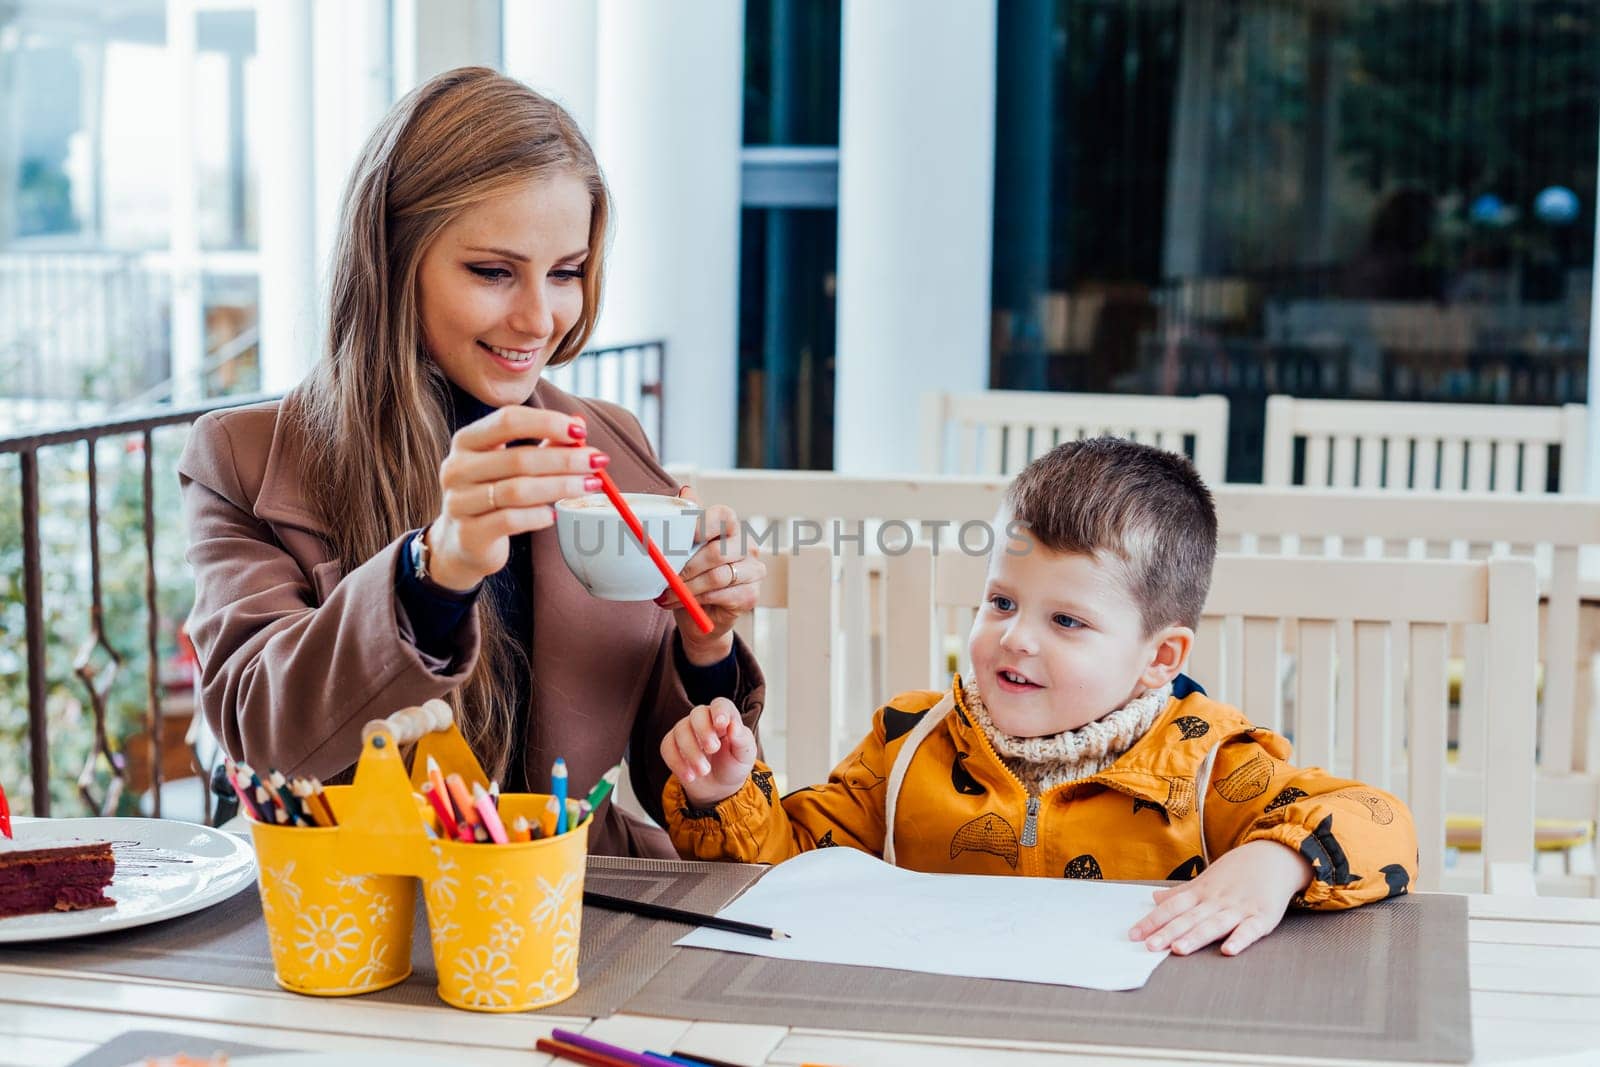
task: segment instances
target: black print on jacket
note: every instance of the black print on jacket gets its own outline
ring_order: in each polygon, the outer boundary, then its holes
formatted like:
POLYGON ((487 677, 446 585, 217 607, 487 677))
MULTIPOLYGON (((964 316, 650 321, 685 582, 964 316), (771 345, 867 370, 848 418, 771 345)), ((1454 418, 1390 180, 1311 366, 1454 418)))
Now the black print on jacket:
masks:
POLYGON ((1346 854, 1332 832, 1333 816, 1329 815, 1323 819, 1311 833, 1301 843, 1299 851, 1312 867, 1314 880, 1333 886, 1345 886, 1358 881, 1360 876, 1351 873, 1346 854))
POLYGON ((1204 719, 1196 716, 1181 716, 1169 724, 1176 727, 1181 731, 1183 739, 1188 740, 1202 737, 1209 732, 1210 726, 1204 719))
POLYGON ((1403 866, 1399 864, 1389 864, 1379 870, 1384 874, 1388 889, 1385 899, 1392 898, 1407 893, 1409 884, 1409 875, 1403 866))
POLYGON ((1070 860, 1064 870, 1063 877, 1069 879, 1088 879, 1099 880, 1103 878, 1102 872, 1097 860, 1090 854, 1082 854, 1070 860))
POLYGON ((775 791, 772 771, 752 771, 752 779, 765 797, 770 807, 774 803, 775 791))
POLYGON ((1204 860, 1199 854, 1191 857, 1167 875, 1167 880, 1177 880, 1186 881, 1195 879, 1204 869, 1204 860))
POLYGON ((917 712, 905 712, 886 705, 882 710, 886 744, 904 735, 914 728, 920 719, 926 714, 926 710, 917 712))
POLYGON ((951 775, 953 787, 958 794, 974 796, 987 794, 987 790, 964 766, 964 761, 969 758, 970 754, 965 752, 957 752, 954 757, 951 775))
POLYGON ((1270 784, 1273 771, 1271 759, 1264 752, 1259 754, 1239 767, 1223 779, 1213 784, 1216 791, 1225 799, 1233 803, 1242 803, 1252 800, 1266 792, 1270 784))
POLYGON ((1158 803, 1138 798, 1133 798, 1133 814, 1137 815, 1141 810, 1153 810, 1160 813, 1164 821, 1170 825, 1170 818, 1165 807, 1158 803))
POLYGON ((986 813, 961 826, 953 836, 950 847, 950 857, 953 861, 960 853, 967 851, 984 852, 1005 859, 1014 870, 1017 866, 1020 846, 1014 829, 1007 820, 994 813, 986 813))
POLYGON ((1307 792, 1293 786, 1289 786, 1280 791, 1264 808, 1264 812, 1270 812, 1289 805, 1308 796, 1307 792))
POLYGON ((833 838, 833 830, 829 829, 816 843, 816 848, 838 847, 837 842, 833 838))

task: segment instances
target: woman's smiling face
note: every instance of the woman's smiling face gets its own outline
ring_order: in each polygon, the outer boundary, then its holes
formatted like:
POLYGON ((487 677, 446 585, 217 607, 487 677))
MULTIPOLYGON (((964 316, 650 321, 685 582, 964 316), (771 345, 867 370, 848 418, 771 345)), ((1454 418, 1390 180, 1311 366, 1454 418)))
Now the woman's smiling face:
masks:
POLYGON ((589 252, 591 197, 583 181, 568 173, 530 182, 467 209, 446 226, 424 254, 419 269, 419 304, 425 348, 452 383, 482 402, 496 407, 524 403, 531 395, 545 365, 584 310, 583 276, 589 252))

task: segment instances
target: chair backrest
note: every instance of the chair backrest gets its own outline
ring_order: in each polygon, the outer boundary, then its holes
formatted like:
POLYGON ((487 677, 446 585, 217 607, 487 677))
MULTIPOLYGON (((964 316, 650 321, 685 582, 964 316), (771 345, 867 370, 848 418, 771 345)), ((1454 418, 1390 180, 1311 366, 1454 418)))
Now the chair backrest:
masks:
POLYGON ((1127 438, 1188 455, 1207 482, 1221 483, 1225 477, 1229 402, 1218 394, 1189 397, 992 390, 978 393, 926 393, 923 399, 923 472, 931 474, 1006 476, 1015 474, 1033 459, 1062 442, 1105 435, 1127 438))
MULTIPOLYGON (((1450 626, 1483 626, 1487 631, 1486 701, 1496 711, 1485 723, 1485 769, 1468 812, 1485 818, 1484 881, 1490 890, 1528 892, 1532 889, 1534 788, 1536 574, 1527 559, 1472 561, 1320 559, 1222 555, 1189 671, 1213 696, 1242 708, 1254 721, 1284 732, 1294 740, 1298 765, 1329 765, 1337 742, 1333 709, 1336 666, 1345 659, 1353 665, 1353 776, 1403 796, 1415 815, 1422 855, 1418 888, 1437 889, 1443 882, 1447 769, 1448 635, 1450 626), (1280 675, 1289 634, 1295 635, 1295 696, 1293 721, 1286 721, 1280 675), (1351 622, 1352 641, 1341 644, 1336 623, 1351 622)), ((934 555, 926 545, 885 561, 890 610, 904 625, 889 632, 891 674, 896 687, 913 688, 948 684, 937 617, 941 608, 980 601, 985 570, 983 560, 959 554, 934 555)))
POLYGON ((1546 492, 1552 462, 1558 466, 1560 493, 1583 492, 1586 443, 1586 407, 1578 404, 1555 407, 1302 399, 1276 394, 1267 399, 1264 483, 1270 486, 1301 485, 1316 488, 1372 488, 1536 494, 1546 492), (1303 455, 1297 460, 1298 443, 1303 441, 1303 455))

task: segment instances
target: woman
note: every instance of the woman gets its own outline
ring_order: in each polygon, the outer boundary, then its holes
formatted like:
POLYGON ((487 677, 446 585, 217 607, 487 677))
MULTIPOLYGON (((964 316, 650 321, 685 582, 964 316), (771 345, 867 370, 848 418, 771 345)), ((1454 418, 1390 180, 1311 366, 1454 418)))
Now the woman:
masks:
MULTIPOLYGON (((318 368, 281 402, 216 412, 198 420, 179 466, 198 592, 189 625, 202 667, 201 706, 232 756, 292 774, 336 777, 358 757, 362 723, 433 697, 450 695, 475 754, 507 791, 547 791, 553 759, 566 758, 574 789, 586 789, 630 751, 632 783, 647 811, 658 818, 666 771, 658 756, 660 738, 695 705, 727 696, 753 726, 762 708, 763 675, 730 628, 754 606, 765 566, 741 552, 731 511, 711 507, 701 525, 704 542, 681 573, 716 625, 702 636, 674 600, 618 604, 591 599, 567 570, 552 531, 554 500, 596 490, 602 466, 628 491, 676 492, 632 415, 613 405, 575 398, 541 380, 542 369, 575 359, 592 331, 600 304, 609 197, 590 148, 562 108, 492 69, 466 68, 440 75, 406 96, 375 131, 353 173, 333 266, 327 349, 318 368)), ((664 835, 608 804, 590 838, 595 852, 673 856, 664 835)))

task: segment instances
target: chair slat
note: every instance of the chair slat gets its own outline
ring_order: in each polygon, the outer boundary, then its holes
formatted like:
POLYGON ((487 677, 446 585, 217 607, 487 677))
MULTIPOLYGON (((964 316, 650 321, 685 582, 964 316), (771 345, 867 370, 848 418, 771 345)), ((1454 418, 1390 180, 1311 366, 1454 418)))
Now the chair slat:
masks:
POLYGON ((1332 764, 1334 719, 1333 706, 1335 680, 1334 661, 1334 628, 1332 623, 1320 620, 1301 620, 1297 627, 1297 651, 1295 729, 1294 735, 1296 758, 1300 765, 1328 768, 1332 764))
POLYGON ((1391 672, 1391 623, 1358 620, 1354 624, 1355 700, 1362 713, 1355 717, 1353 744, 1353 777, 1381 788, 1389 788, 1392 771, 1390 758, 1391 672))
POLYGON ((1244 649, 1242 659, 1243 673, 1239 706, 1253 722, 1278 732, 1283 730, 1282 690, 1279 683, 1281 662, 1281 620, 1276 618, 1247 618, 1240 621, 1244 649))
POLYGON ((1419 875, 1417 889, 1431 891, 1441 888, 1445 850, 1445 777, 1448 716, 1448 695, 1445 681, 1448 653, 1448 627, 1436 624, 1415 624, 1410 627, 1410 690, 1408 702, 1407 802, 1412 811, 1419 842, 1419 875))

